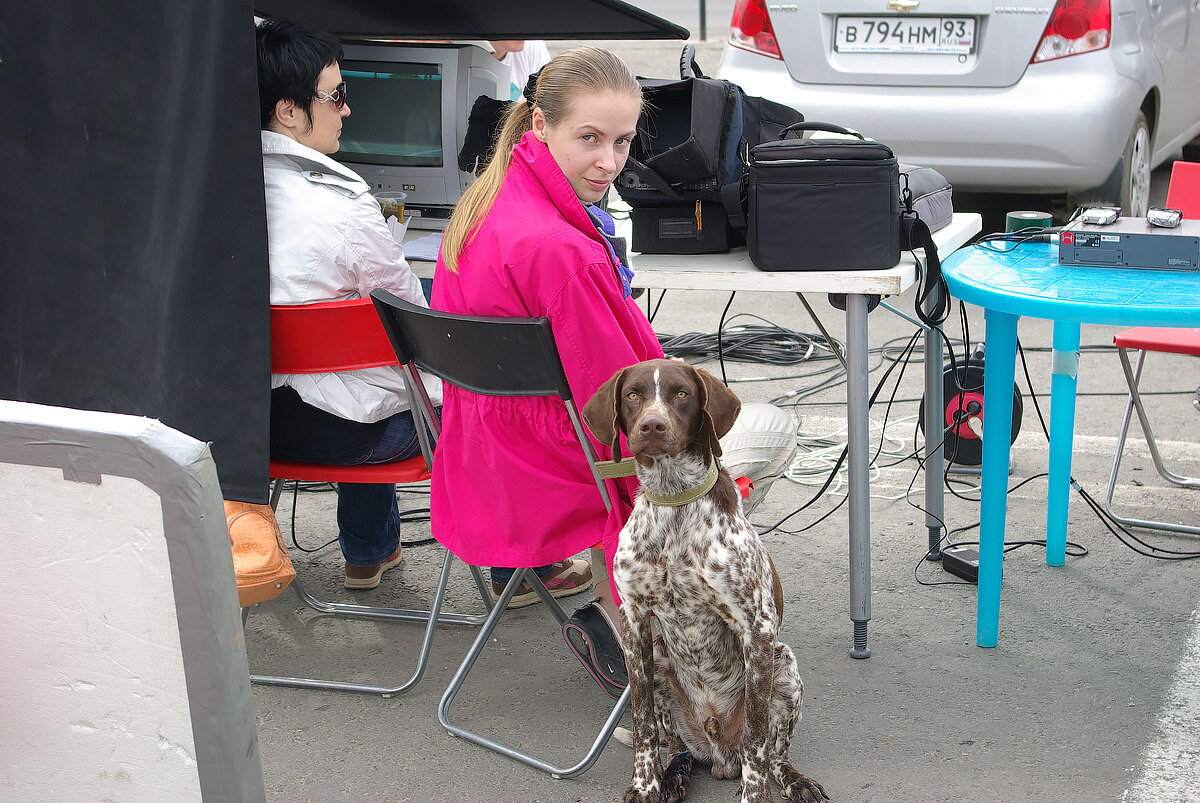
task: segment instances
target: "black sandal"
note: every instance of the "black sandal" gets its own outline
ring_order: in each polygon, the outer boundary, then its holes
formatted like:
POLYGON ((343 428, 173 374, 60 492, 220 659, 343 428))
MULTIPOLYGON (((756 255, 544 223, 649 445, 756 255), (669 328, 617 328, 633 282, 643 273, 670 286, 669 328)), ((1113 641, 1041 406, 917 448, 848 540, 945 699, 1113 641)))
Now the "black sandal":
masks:
POLYGON ((615 627, 597 599, 577 610, 564 624, 563 632, 566 642, 598 685, 613 699, 618 699, 628 685, 628 676, 623 651, 615 634, 615 627))

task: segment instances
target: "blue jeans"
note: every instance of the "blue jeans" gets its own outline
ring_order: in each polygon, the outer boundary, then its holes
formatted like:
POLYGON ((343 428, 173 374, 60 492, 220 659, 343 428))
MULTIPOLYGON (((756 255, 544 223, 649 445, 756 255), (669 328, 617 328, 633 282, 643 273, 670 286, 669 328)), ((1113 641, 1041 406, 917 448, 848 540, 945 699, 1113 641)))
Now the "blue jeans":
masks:
MULTIPOLYGON (((271 424, 271 455, 275 458, 338 465, 359 465, 384 463, 418 456, 420 447, 412 414, 406 411, 370 425, 343 419, 304 403, 291 388, 284 387, 272 391, 271 424)), ((391 556, 399 545, 400 517, 393 484, 339 483, 337 513, 340 547, 347 563, 358 566, 373 566, 391 556)))

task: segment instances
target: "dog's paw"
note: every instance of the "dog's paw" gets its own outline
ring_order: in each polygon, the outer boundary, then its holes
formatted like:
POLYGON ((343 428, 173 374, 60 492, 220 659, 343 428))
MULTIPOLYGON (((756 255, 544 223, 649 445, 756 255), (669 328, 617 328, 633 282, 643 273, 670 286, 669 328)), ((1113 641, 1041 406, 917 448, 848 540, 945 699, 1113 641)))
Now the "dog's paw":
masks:
POLYGON ((673 756, 664 772, 662 797, 663 803, 677 803, 685 798, 688 794, 693 765, 692 755, 686 751, 673 756))
POLYGON ((639 789, 632 785, 627 789, 622 799, 622 803, 666 803, 664 799, 657 788, 657 784, 654 784, 651 789, 645 790, 639 789))
POLYGON ((823 787, 818 782, 799 774, 783 790, 782 794, 785 799, 798 803, 822 803, 830 799, 823 787))

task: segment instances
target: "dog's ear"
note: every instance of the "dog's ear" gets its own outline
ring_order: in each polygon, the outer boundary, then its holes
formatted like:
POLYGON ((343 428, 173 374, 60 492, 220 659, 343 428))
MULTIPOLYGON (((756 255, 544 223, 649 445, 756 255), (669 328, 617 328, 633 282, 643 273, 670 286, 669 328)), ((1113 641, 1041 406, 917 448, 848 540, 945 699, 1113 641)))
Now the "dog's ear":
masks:
POLYGON ((723 454, 718 440, 729 431, 736 420, 741 408, 740 399, 727 387, 715 377, 704 369, 692 368, 698 386, 701 390, 701 435, 707 429, 710 450, 714 456, 719 457, 723 454))
POLYGON ((619 437, 624 428, 620 413, 621 394, 620 390, 627 368, 618 371, 597 390, 586 404, 581 413, 585 423, 597 440, 603 443, 611 445, 613 458, 618 460, 619 437))

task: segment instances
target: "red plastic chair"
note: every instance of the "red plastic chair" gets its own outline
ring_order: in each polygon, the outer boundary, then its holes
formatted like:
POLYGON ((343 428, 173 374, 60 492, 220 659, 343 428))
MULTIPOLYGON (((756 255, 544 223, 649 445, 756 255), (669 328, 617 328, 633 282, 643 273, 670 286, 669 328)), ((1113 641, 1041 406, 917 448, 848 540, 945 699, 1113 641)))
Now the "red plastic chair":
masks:
MULTIPOLYGON (((285 374, 325 373, 397 365, 397 358, 369 298, 294 306, 272 306, 270 312, 272 373, 285 374)), ((271 503, 275 507, 284 480, 406 484, 427 481, 431 475, 424 455, 393 463, 359 466, 337 466, 270 459, 269 474, 275 482, 271 503)))
POLYGON ((1169 470, 1164 464, 1138 390, 1147 353, 1156 352, 1200 356, 1200 329, 1186 329, 1138 327, 1117 334, 1114 338, 1130 393, 1118 441, 1105 500, 1106 509, 1115 520, 1126 526, 1200 535, 1200 527, 1169 522, 1122 517, 1112 509, 1113 495, 1132 415, 1135 410, 1156 470, 1167 481, 1180 487, 1200 489, 1200 478, 1179 475, 1169 470), (1129 350, 1136 350, 1140 352, 1136 368, 1130 367, 1129 350))
MULTIPOLYGON (((398 360, 370 298, 291 306, 271 306, 271 372, 292 374, 333 372, 399 364, 398 360)), ((291 585, 307 605, 322 613, 362 618, 427 622, 426 630, 415 673, 399 687, 281 676, 252 675, 251 680, 261 684, 350 691, 390 696, 405 693, 419 681, 425 669, 436 623, 482 625, 492 600, 478 567, 470 567, 486 611, 476 616, 441 612, 453 555, 447 552, 430 611, 327 602, 314 598, 303 589, 298 576, 291 585)), ((305 481, 407 484, 428 481, 432 453, 426 438, 421 438, 423 455, 402 461, 377 465, 341 466, 270 459, 269 475, 274 482, 271 497, 272 508, 277 505, 285 480, 305 481)))
POLYGON ((1180 209, 1185 219, 1200 219, 1200 163, 1195 162, 1177 161, 1173 163, 1169 184, 1166 204, 1168 208, 1180 209))
MULTIPOLYGON (((1200 356, 1200 329, 1137 327, 1117 334, 1114 339, 1129 389, 1129 397, 1106 495, 1105 506, 1110 515, 1123 525, 1200 535, 1200 527, 1166 522, 1122 517, 1112 510, 1112 499, 1132 413, 1136 412, 1156 469, 1163 478, 1179 487, 1200 488, 1200 479, 1177 474, 1165 468, 1138 390, 1143 367, 1148 353, 1155 352, 1200 356), (1129 350, 1140 351, 1136 368, 1130 367, 1129 350)), ((1166 202, 1167 207, 1181 210, 1185 219, 1200 219, 1200 163, 1176 161, 1172 167, 1166 202)))

